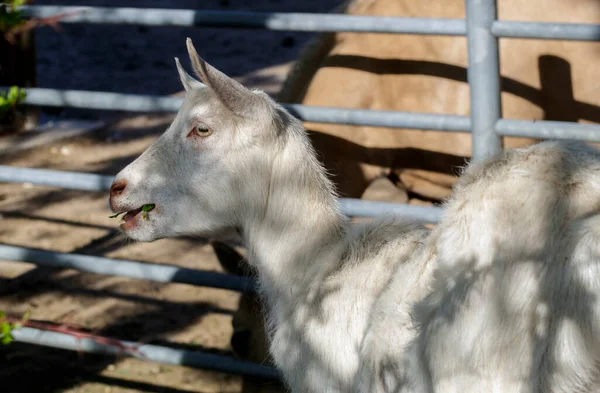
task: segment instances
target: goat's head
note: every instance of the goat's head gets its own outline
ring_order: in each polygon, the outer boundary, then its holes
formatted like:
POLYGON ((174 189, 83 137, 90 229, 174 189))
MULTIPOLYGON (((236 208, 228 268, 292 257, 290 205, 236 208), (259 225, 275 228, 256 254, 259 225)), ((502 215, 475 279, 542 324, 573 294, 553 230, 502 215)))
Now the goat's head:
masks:
POLYGON ((262 92, 251 91, 208 64, 199 57, 189 38, 186 45, 195 73, 201 78, 202 83, 186 73, 179 61, 175 59, 181 81, 186 90, 185 100, 175 119, 166 132, 139 157, 117 175, 110 192, 110 205, 114 212, 127 212, 121 227, 132 239, 145 241, 185 234, 210 234, 220 230, 237 227, 250 215, 257 211, 256 203, 266 202, 269 186, 271 166, 278 149, 283 120, 294 121, 283 109, 262 92), (147 213, 140 209, 147 204, 155 204, 155 208, 147 213))

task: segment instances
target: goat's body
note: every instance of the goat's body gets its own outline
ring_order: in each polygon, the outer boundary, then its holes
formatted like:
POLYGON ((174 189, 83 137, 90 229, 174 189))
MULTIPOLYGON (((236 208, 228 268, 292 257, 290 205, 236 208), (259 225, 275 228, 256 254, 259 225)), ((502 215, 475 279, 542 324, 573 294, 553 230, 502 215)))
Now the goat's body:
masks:
POLYGON ((600 154, 580 144, 546 143, 510 152, 491 162, 470 167, 462 178, 439 226, 432 232, 409 225, 390 222, 368 223, 347 230, 345 226, 329 238, 316 230, 315 245, 296 240, 287 244, 288 256, 287 274, 291 278, 276 295, 264 281, 272 328, 271 350, 274 360, 283 371, 293 392, 546 392, 592 392, 598 390, 599 331, 595 330, 600 321, 600 308, 594 297, 600 295, 600 268, 592 253, 600 247, 600 218, 593 215, 600 206, 600 154), (296 261, 288 255, 301 255, 296 261))
POLYGON ((178 65, 180 77, 188 92, 182 108, 170 128, 142 155, 119 174, 111 189, 111 209, 127 213, 122 227, 132 238, 145 241, 182 234, 211 234, 227 228, 240 228, 248 250, 248 260, 258 271, 261 293, 267 305, 273 359, 294 393, 447 393, 492 392, 546 393, 599 391, 600 335, 600 152, 583 144, 550 142, 507 152, 489 162, 470 166, 460 179, 446 207, 442 221, 431 233, 417 226, 389 221, 353 226, 342 216, 333 190, 300 122, 262 93, 250 91, 203 61, 188 40, 188 50, 195 69, 207 85, 193 79, 178 65), (154 203, 151 220, 143 220, 142 207, 154 203))

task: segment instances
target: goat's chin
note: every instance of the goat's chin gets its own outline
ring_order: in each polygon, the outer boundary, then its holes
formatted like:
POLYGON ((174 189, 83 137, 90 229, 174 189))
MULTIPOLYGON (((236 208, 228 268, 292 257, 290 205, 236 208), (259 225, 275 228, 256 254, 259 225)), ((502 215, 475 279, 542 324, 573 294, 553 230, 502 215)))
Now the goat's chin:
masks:
POLYGON ((134 229, 124 230, 122 228, 122 232, 130 239, 134 241, 141 242, 151 242, 159 239, 165 237, 159 235, 149 228, 132 228, 134 229))

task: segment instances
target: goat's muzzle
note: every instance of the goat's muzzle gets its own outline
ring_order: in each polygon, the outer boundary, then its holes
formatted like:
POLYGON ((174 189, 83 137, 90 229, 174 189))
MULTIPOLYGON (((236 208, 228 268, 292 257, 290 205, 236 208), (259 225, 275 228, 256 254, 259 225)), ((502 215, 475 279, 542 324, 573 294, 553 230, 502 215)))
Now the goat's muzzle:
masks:
POLYGON ((113 210, 117 210, 116 208, 116 204, 115 199, 122 195, 124 192, 127 186, 127 181, 125 180, 120 180, 113 183, 110 188, 109 195, 109 201, 110 205, 113 210))

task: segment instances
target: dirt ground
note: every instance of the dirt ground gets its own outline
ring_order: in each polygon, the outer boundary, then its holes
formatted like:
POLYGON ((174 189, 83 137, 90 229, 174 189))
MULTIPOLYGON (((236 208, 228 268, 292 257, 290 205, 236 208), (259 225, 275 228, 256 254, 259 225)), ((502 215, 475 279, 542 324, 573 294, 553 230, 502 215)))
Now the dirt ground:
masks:
MULTIPOLYGON (((310 34, 214 29, 158 28, 118 26, 65 25, 60 34, 46 28, 37 34, 39 86, 44 87, 113 91, 144 94, 173 94, 181 91, 172 58, 176 56, 186 60, 184 38, 191 35, 200 52, 206 59, 243 82, 275 93, 280 86, 287 70, 310 34)), ((36 267, 28 264, 0 261, 0 309, 17 316, 31 309, 31 318, 81 326, 101 335, 137 341, 167 344, 175 347, 230 355, 231 320, 240 296, 236 292, 178 284, 161 284, 131 279, 36 267)), ((212 271, 223 271, 211 247, 205 240, 174 239, 142 244, 128 242, 116 231, 117 223, 110 219, 106 193, 81 192, 24 184, 0 184, 0 243, 53 250, 169 264, 212 271)), ((177 366, 166 366, 127 358, 91 355, 14 343, 0 348, 0 391, 7 393, 58 392, 83 393, 168 392, 240 392, 240 377, 177 366)), ((110 125, 94 134, 12 155, 0 156, 0 164, 107 174, 113 175, 143 151, 170 123, 173 115, 150 115, 51 110, 51 116, 99 118, 110 125)), ((316 12, 329 10, 340 1, 297 1, 246 0, 148 1, 86 1, 86 5, 105 5, 221 9, 242 9, 316 12)), ((37 0, 38 4, 80 4, 74 1, 37 0)))

